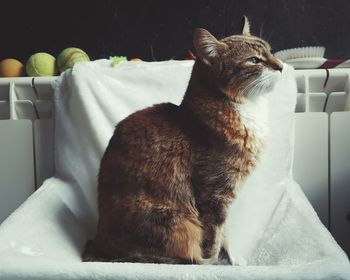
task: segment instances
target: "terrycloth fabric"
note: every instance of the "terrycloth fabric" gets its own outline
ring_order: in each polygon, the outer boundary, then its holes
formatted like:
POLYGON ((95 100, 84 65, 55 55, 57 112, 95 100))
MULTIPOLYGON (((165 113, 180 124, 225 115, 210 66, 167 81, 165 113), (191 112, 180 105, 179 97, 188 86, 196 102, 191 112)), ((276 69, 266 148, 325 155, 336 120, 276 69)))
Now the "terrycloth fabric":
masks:
POLYGON ((291 172, 293 149, 293 115, 296 93, 292 70, 285 67, 282 80, 270 96, 270 108, 269 125, 272 137, 258 167, 248 179, 230 210, 229 220, 230 234, 230 246, 233 256, 243 256, 247 261, 249 266, 169 265, 116 263, 82 263, 80 256, 87 239, 93 236, 97 221, 96 194, 96 180, 100 160, 116 123, 134 111, 156 103, 167 101, 179 104, 186 87, 193 62, 123 63, 112 69, 108 60, 77 64, 72 71, 65 72, 54 84, 55 92, 55 142, 56 176, 51 178, 0 226, 0 279, 217 279, 350 279, 350 267, 348 259, 322 224, 297 184, 293 181, 291 172))

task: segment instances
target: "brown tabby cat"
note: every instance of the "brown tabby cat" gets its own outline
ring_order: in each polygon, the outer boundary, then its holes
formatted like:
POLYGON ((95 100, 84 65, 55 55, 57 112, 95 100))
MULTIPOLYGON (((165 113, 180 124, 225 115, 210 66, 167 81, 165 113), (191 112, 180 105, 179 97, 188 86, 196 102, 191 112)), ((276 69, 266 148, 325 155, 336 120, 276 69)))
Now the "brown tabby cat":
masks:
POLYGON ((249 22, 245 17, 242 35, 234 35, 219 41, 204 29, 197 29, 194 35, 194 44, 198 58, 194 65, 190 81, 181 105, 161 104, 137 112, 129 116, 118 124, 102 159, 99 176, 98 188, 99 222, 95 239, 89 242, 83 255, 83 261, 112 261, 178 263, 218 263, 219 255, 229 256, 225 236, 225 222, 228 208, 234 199, 239 188, 255 166, 264 146, 266 130, 265 120, 267 112, 266 94, 278 79, 283 65, 271 55, 269 44, 259 38, 249 35, 249 22))

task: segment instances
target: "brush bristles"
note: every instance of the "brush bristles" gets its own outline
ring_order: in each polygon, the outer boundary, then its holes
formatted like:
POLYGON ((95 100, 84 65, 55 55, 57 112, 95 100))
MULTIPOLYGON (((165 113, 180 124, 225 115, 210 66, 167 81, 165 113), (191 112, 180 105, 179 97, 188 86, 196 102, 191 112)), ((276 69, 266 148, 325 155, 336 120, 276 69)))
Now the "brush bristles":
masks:
POLYGON ((312 46, 308 47, 303 47, 295 48, 284 50, 279 51, 274 54, 275 57, 283 61, 286 61, 291 59, 308 58, 323 58, 324 56, 325 51, 325 47, 319 46, 312 46))

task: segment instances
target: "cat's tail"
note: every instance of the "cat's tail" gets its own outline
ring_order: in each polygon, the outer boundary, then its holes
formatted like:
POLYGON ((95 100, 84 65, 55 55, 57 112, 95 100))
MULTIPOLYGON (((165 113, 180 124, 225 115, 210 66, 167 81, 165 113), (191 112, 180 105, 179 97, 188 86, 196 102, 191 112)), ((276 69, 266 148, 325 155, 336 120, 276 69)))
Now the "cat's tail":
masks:
POLYGON ((158 256, 153 256, 141 255, 137 254, 128 256, 127 257, 117 258, 108 258, 100 255, 96 255, 88 254, 85 253, 82 258, 83 262, 121 262, 142 263, 148 263, 169 264, 196 264, 198 263, 192 261, 179 258, 175 258, 158 256))
POLYGON ((111 261, 116 262, 122 262, 143 263, 151 263, 176 264, 196 264, 196 262, 189 260, 178 258, 167 257, 161 256, 144 255, 140 254, 135 254, 122 258, 118 258, 111 261))
POLYGON ((83 262, 121 262, 144 263, 153 263, 176 264, 196 264, 198 262, 185 259, 172 257, 159 256, 147 255, 139 253, 131 254, 125 257, 115 258, 116 257, 107 256, 103 254, 98 250, 94 246, 93 241, 89 240, 86 245, 86 247, 82 257, 83 262))

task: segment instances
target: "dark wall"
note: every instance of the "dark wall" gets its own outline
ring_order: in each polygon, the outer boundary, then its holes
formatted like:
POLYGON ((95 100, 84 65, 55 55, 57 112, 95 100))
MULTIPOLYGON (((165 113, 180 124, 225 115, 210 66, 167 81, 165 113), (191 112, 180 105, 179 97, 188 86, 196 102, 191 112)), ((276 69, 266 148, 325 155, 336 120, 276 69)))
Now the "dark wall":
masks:
POLYGON ((64 47, 75 46, 84 49, 93 59, 109 57, 111 55, 125 55, 129 57, 137 57, 147 60, 161 60, 184 57, 186 50, 192 48, 192 34, 195 27, 204 27, 219 38, 237 33, 242 14, 246 14, 251 21, 253 34, 260 35, 271 43, 274 50, 309 45, 326 45, 326 56, 334 58, 350 58, 350 0, 235 0, 201 0, 176 1, 158 0, 137 0, 55 1, 44 0, 38 1, 13 1, 1 0, 0 5, 1 12, 0 21, 0 58, 13 57, 25 62, 31 54, 42 51, 57 55, 64 47))

